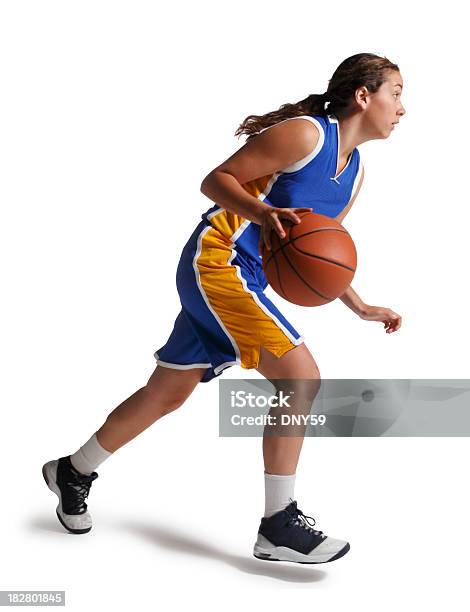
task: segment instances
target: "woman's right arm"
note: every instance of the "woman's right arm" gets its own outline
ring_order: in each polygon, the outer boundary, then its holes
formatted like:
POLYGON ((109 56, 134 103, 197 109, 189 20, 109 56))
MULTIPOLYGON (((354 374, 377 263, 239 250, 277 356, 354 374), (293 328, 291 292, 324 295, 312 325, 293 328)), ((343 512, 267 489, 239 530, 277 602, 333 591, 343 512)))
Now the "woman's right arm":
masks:
POLYGON ((311 121, 300 119, 285 121, 269 128, 249 140, 235 153, 206 176, 201 185, 201 192, 219 205, 228 210, 262 226, 262 237, 270 248, 269 234, 274 228, 282 238, 283 232, 280 218, 290 219, 295 222, 300 222, 294 210, 311 210, 302 208, 279 208, 267 205, 247 192, 241 185, 252 180, 275 173, 302 159, 315 149, 319 136, 318 129, 311 121))

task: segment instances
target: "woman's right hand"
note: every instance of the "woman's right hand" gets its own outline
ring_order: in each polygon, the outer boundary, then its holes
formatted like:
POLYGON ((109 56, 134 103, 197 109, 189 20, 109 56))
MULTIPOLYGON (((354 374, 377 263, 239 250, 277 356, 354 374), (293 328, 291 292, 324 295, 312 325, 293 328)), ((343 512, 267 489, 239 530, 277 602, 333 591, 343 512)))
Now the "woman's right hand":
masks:
POLYGON ((268 250, 271 250, 270 234, 274 229, 281 238, 285 238, 285 233, 280 220, 286 219, 295 223, 300 223, 300 219, 296 213, 297 212, 309 211, 313 212, 312 207, 304 208, 280 208, 272 206, 268 206, 261 214, 259 250, 264 242, 268 250))

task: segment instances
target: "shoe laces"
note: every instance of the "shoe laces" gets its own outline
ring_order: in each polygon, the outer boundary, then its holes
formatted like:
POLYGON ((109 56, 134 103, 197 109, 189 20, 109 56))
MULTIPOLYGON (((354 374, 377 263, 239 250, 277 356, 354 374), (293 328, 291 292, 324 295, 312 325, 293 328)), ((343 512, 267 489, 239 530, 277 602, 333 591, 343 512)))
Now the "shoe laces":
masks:
POLYGON ((70 510, 76 513, 81 513, 87 511, 87 507, 85 500, 88 496, 92 481, 98 477, 98 473, 94 472, 89 475, 85 474, 72 474, 70 478, 66 482, 66 484, 73 488, 75 492, 74 499, 69 501, 70 510))
POLYGON ((290 515, 287 525, 290 526, 296 525, 301 527, 316 536, 326 537, 322 531, 314 530, 313 527, 316 523, 314 518, 304 514, 297 506, 297 502, 289 498, 294 506, 293 511, 290 515))

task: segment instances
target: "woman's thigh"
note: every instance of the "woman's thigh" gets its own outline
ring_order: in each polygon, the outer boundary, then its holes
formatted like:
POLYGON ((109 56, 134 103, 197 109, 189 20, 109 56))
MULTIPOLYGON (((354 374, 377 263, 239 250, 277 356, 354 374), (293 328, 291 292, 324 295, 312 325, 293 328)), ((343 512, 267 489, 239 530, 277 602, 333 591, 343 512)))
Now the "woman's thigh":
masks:
POLYGON ((257 370, 261 374, 268 379, 320 379, 320 373, 315 360, 306 345, 303 343, 284 353, 280 358, 271 353, 263 346, 261 345, 260 358, 257 370))

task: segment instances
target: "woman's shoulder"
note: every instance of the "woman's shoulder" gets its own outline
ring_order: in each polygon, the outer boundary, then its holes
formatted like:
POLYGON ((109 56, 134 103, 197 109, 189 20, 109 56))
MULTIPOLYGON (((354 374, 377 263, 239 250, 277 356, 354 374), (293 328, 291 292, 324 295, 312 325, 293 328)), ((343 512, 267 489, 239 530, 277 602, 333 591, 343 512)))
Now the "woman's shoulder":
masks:
POLYGON ((259 133, 260 134, 268 130, 276 129, 277 132, 282 128, 285 132, 302 131, 308 133, 320 133, 325 124, 325 118, 320 116, 304 115, 295 115, 297 116, 288 117, 277 122, 272 125, 262 129, 259 133))

